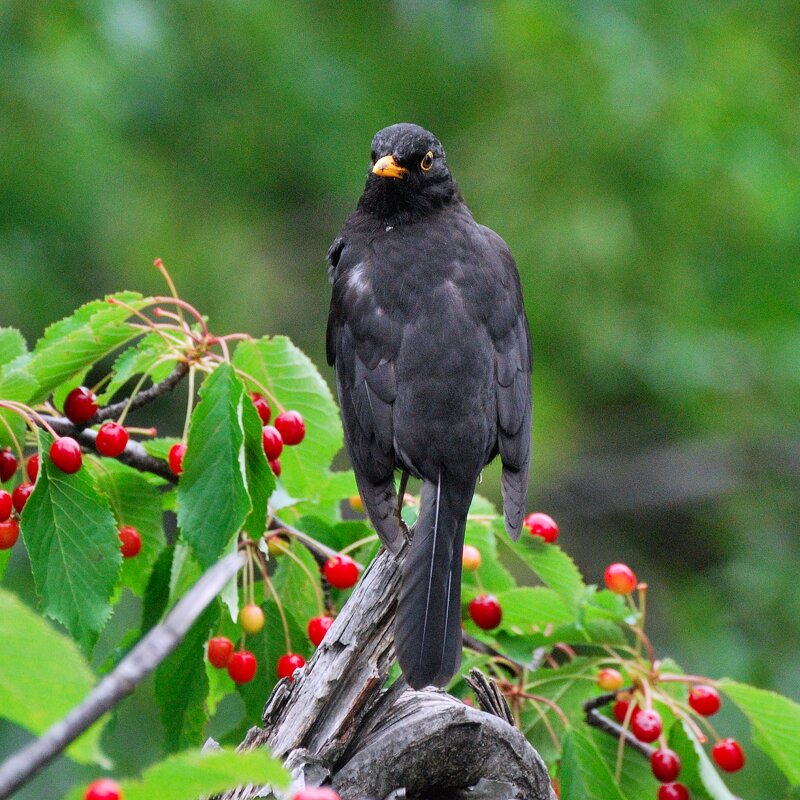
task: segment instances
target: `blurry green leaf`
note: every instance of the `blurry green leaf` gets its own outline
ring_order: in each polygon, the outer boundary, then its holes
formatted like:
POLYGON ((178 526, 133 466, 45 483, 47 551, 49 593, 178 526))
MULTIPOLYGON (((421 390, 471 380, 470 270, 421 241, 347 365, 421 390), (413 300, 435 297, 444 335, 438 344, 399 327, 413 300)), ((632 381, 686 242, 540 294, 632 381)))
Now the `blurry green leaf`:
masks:
POLYGON ((523 633, 530 633, 543 630, 549 625, 556 625, 571 621, 574 617, 557 593, 545 587, 522 587, 499 593, 497 597, 502 609, 502 620, 499 627, 507 631, 515 629, 523 633))
MULTIPOLYGON (((197 750, 179 753, 147 768, 139 780, 125 780, 120 783, 121 792, 125 800, 199 800, 245 784, 263 785, 267 784, 282 787, 288 786, 289 776, 280 762, 270 757, 264 748, 244 752, 222 751, 201 752, 197 750)), ((68 795, 68 800, 80 800, 83 789, 76 788, 68 795)))
POLYGON ((149 577, 143 596, 141 629, 142 635, 150 630, 153 626, 159 622, 168 607, 170 580, 174 550, 174 546, 168 546, 161 551, 149 577))
POLYGON ((90 463, 99 490, 107 496, 118 527, 129 525, 135 527, 142 539, 142 549, 136 557, 123 559, 122 584, 141 597, 145 589, 151 569, 165 543, 162 521, 161 496, 159 491, 139 472, 112 459, 93 459, 90 463))
MULTIPOLYGON (((30 557, 35 586, 45 614, 63 623, 86 651, 90 650, 111 612, 110 599, 120 572, 121 557, 116 525, 106 499, 98 493, 86 467, 73 474, 66 474, 55 467, 48 455, 41 458, 38 480, 21 516, 21 530, 30 557)), ((47 454, 53 439, 46 431, 40 431, 40 450, 47 454)))
POLYGON ((207 718, 205 702, 209 689, 204 660, 206 643, 219 619, 219 606, 214 601, 196 620, 174 652, 159 665, 155 672, 154 684, 155 696, 160 712, 165 734, 165 748, 168 753, 199 745, 202 741, 202 734, 207 718))
POLYGON ((14 328, 8 327, 0 327, 0 367, 4 366, 18 357, 27 353, 27 347, 26 342, 21 332, 14 328))
POLYGON ((190 547, 184 542, 180 540, 175 545, 172 559, 169 586, 169 605, 174 604, 196 581, 202 574, 202 569, 194 557, 190 547))
POLYGON ((169 452, 172 446, 181 440, 176 437, 161 437, 152 439, 145 439, 141 441, 142 446, 149 455, 167 461, 169 452))
POLYGON ((216 561, 233 536, 239 531, 252 508, 246 486, 244 434, 242 423, 244 388, 229 364, 222 364, 206 378, 200 391, 200 400, 192 415, 186 451, 178 487, 178 521, 184 540, 190 544, 201 566, 207 568, 216 561))
MULTIPOLYGON (((0 650, 0 715, 36 735, 41 734, 85 699, 95 683, 95 677, 73 641, 56 630, 11 593, 0 589, 0 641, 4 644, 0 650)), ((99 752, 100 725, 94 725, 65 751, 73 759, 82 763, 95 762, 102 758, 99 752)))
POLYGON ((678 755, 681 761, 680 781, 688 788, 693 800, 737 800, 726 786, 711 762, 702 746, 682 721, 676 721, 669 729, 669 745, 678 755))
POLYGON ((567 733, 563 742, 563 754, 559 773, 561 792, 561 800, 626 800, 615 782, 612 773, 592 741, 575 728, 567 733))
POLYGON ((723 679, 717 685, 739 708, 751 723, 754 743, 772 759, 794 787, 800 783, 800 705, 792 700, 773 692, 757 688, 727 679, 723 679))

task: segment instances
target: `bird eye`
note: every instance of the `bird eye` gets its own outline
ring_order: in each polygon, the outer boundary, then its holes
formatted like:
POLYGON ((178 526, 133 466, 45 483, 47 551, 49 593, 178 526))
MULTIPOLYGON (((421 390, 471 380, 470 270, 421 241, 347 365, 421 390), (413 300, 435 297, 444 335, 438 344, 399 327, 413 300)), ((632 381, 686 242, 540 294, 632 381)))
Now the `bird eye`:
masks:
POLYGON ((423 158, 420 163, 420 167, 422 171, 427 172, 432 168, 434 156, 432 151, 428 151, 423 158))

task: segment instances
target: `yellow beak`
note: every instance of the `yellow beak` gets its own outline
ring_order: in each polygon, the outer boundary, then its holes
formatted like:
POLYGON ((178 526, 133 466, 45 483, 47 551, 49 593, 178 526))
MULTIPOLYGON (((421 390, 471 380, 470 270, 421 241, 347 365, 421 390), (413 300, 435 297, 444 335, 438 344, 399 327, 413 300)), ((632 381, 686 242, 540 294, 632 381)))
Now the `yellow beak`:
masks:
POLYGON ((373 173, 382 177, 399 178, 403 178, 408 174, 408 170, 397 163, 392 155, 385 155, 376 161, 372 169, 373 173))

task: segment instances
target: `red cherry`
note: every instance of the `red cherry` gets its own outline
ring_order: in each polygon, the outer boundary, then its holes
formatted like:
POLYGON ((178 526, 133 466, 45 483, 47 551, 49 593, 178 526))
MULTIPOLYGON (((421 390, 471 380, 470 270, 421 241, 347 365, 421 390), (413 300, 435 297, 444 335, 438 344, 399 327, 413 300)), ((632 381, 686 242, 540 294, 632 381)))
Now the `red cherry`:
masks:
POLYGON ((745 762, 745 755, 739 743, 734 738, 727 738, 719 741, 712 747, 712 756, 717 765, 723 770, 729 772, 733 772, 737 771, 743 767, 745 762))
POLYGON ((86 387, 80 386, 72 390, 67 396, 64 405, 64 413, 70 421, 76 424, 82 424, 86 422, 94 416, 98 410, 97 399, 95 395, 86 387))
POLYGON ((4 482, 10 479, 16 472, 18 465, 18 461, 10 449, 11 448, 0 450, 0 481, 4 482))
POLYGON ((607 588, 613 592, 619 594, 628 594, 632 592, 637 584, 637 580, 633 571, 626 565, 622 563, 615 563, 608 566, 605 571, 604 577, 607 588))
POLYGON ((656 710, 638 710, 634 714, 631 721, 631 730, 635 737, 641 741, 649 743, 655 741, 661 735, 663 728, 662 719, 656 710))
POLYGON ((308 636, 315 647, 319 646, 325 635, 332 625, 335 620, 329 616, 319 616, 311 619, 308 624, 307 629, 308 636))
POLYGON ((291 446, 299 444, 303 439, 305 435, 305 426, 303 418, 299 412, 292 410, 288 410, 278 415, 275 420, 275 425, 282 437, 284 444, 291 446))
POLYGON ((118 534, 121 544, 121 553, 124 558, 131 558, 136 556, 141 551, 142 543, 141 537, 138 531, 133 526, 123 526, 119 528, 118 534))
POLYGON ((84 800, 122 800, 122 793, 119 784, 112 779, 102 778, 91 783, 87 788, 84 794, 84 800))
POLYGON ((324 566, 324 574, 329 583, 334 587, 340 589, 346 589, 351 587, 357 582, 359 575, 358 568, 353 559, 346 555, 338 555, 328 559, 324 566))
POLYGON ((62 437, 53 442, 50 448, 50 457, 56 467, 67 474, 71 474, 76 472, 82 467, 82 456, 80 446, 76 440, 70 437, 62 437))
POLYGON ((238 684, 246 683, 252 680, 257 670, 257 662, 255 657, 251 652, 244 650, 232 652, 227 663, 227 671, 231 678, 238 684))
POLYGON ((252 393, 250 396, 254 406, 264 426, 269 423, 271 416, 271 408, 268 401, 259 393, 252 393))
POLYGON ((128 431, 121 425, 115 422, 105 422, 99 429, 96 438, 96 447, 99 453, 105 456, 114 457, 119 455, 124 451, 129 439, 128 431))
POLYGON ((19 523, 17 519, 8 519, 0 523, 0 550, 4 550, 9 549, 14 546, 19 536, 19 523))
POLYGON ((21 483, 12 491, 12 502, 15 509, 18 513, 22 513, 24 507, 34 487, 28 483, 21 483))
POLYGON ((38 453, 31 456, 28 460, 26 467, 27 474, 31 483, 35 483, 39 470, 39 455, 38 453))
POLYGON ((651 768, 654 775, 661 783, 669 783, 675 781, 680 772, 681 764, 679 756, 672 750, 668 748, 661 748, 654 751, 651 757, 651 768))
POLYGON ((471 545, 465 544, 462 551, 462 568, 466 571, 474 571, 480 568, 482 561, 482 555, 479 549, 471 545))
POLYGON ((658 800, 690 800, 690 795, 688 790, 682 783, 668 783, 659 787, 658 794, 658 800))
POLYGON ((293 675, 296 669, 302 668, 305 663, 304 658, 298 654, 289 653, 280 657, 277 664, 277 673, 279 678, 289 678, 292 682, 294 680, 293 675))
POLYGON ((696 685, 691 689, 688 699, 690 707, 699 714, 706 717, 711 716, 719 711, 721 704, 721 699, 717 690, 711 686, 703 685, 696 685))
POLYGON ((541 537, 545 542, 550 543, 555 542, 559 534, 559 529, 557 524, 549 515, 539 512, 535 512, 525 516, 524 525, 529 528, 531 535, 541 537))
POLYGON ((328 787, 307 787, 292 796, 292 800, 341 800, 340 795, 335 791, 328 787))
POLYGON ((502 619, 502 610, 499 602, 494 596, 482 594, 472 599, 469 604, 469 614, 474 623, 479 627, 485 630, 490 630, 497 627, 500 623, 502 619))
POLYGON ((170 468, 175 475, 180 475, 183 471, 183 459, 187 448, 184 443, 175 443, 170 449, 168 455, 168 460, 170 468))
POLYGON ((614 717, 620 724, 624 724, 627 716, 630 703, 628 700, 622 699, 618 699, 614 704, 612 709, 614 717))
POLYGON ((231 640, 223 636, 210 638, 207 647, 207 654, 209 662, 217 669, 221 669, 227 666, 233 652, 233 644, 231 640))
POLYGON ((615 691, 620 689, 624 682, 623 676, 618 670, 611 668, 605 668, 598 671, 597 676, 598 687, 604 691, 615 691))
POLYGON ((7 521, 12 512, 13 504, 11 494, 4 490, 0 490, 0 521, 7 521))
POLYGON ((281 454, 283 447, 283 440, 279 431, 273 426, 267 425, 262 428, 262 443, 265 454, 269 461, 277 459, 281 454))
POLYGON ((269 460, 268 464, 276 477, 280 477, 281 473, 281 464, 280 459, 277 458, 269 460))

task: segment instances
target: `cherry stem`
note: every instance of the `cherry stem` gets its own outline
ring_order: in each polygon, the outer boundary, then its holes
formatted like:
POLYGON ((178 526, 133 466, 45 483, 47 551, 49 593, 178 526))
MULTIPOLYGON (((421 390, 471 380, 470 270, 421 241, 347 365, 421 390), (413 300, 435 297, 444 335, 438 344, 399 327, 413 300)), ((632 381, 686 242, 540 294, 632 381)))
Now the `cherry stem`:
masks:
POLYGON ((308 578, 315 592, 320 610, 325 610, 325 605, 324 596, 318 580, 298 556, 287 546, 282 548, 282 552, 298 565, 308 578))
MULTIPOLYGON (((270 526, 270 532, 273 533, 283 532, 295 538, 307 547, 320 565, 323 566, 327 560, 340 554, 339 552, 319 542, 311 536, 303 532, 273 514, 270 516, 275 524, 270 526)), ((360 563, 354 561, 359 571, 363 573, 364 567, 360 563)))
POLYGON ((203 317, 195 307, 177 297, 169 297, 157 296, 152 299, 157 303, 170 303, 175 305, 179 308, 183 309, 193 316, 200 326, 203 333, 203 337, 207 339, 209 336, 207 325, 203 317))
POLYGON ((378 541, 379 538, 376 533, 366 537, 364 537, 354 542, 341 549, 340 554, 347 554, 352 551, 356 550, 360 547, 375 541, 378 541))
POLYGON ((17 452, 20 464, 22 464, 24 460, 24 452, 19 442, 10 425, 3 415, 0 415, 0 420, 5 428, 17 452))
MULTIPOLYGON (((170 340, 162 330, 160 326, 155 323, 139 310, 129 304, 114 297, 110 297, 106 299, 109 304, 116 305, 127 310, 143 322, 145 329, 155 333, 161 337, 169 347, 175 346, 175 342, 170 340)), ((140 326, 132 325, 132 327, 137 328, 141 330, 140 326)))
POLYGON ((190 422, 192 414, 193 408, 195 389, 195 376, 196 370, 194 366, 189 368, 188 376, 189 384, 187 403, 187 407, 182 437, 184 444, 187 440, 190 422))
POLYGON ((59 435, 47 421, 36 411, 21 403, 14 401, 0 401, 0 408, 6 408, 22 417, 26 422, 31 431, 36 432, 36 424, 45 429, 56 439, 60 438, 59 435))
POLYGON ((287 619, 279 596, 275 589, 273 584, 268 575, 264 561, 259 557, 258 561, 263 580, 270 592, 277 607, 282 624, 287 653, 291 653, 291 643, 287 619))
POLYGON ((712 685, 716 682, 714 680, 703 676, 691 675, 683 675, 667 673, 658 674, 658 682, 672 682, 695 683, 699 683, 712 685))

